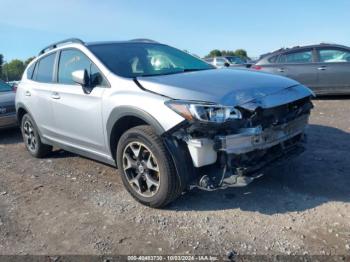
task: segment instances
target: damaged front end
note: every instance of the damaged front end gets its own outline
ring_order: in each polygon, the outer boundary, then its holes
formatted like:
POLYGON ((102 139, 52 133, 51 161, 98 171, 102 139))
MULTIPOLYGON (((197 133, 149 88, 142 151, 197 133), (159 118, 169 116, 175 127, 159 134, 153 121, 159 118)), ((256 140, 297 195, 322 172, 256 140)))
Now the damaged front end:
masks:
POLYGON ((192 188, 196 187, 205 190, 213 190, 232 187, 246 186, 255 179, 263 175, 269 167, 285 159, 299 154, 304 151, 305 136, 304 131, 308 123, 309 116, 312 108, 311 95, 303 93, 298 96, 296 90, 290 89, 280 94, 276 94, 245 102, 233 107, 221 107, 204 103, 194 106, 188 102, 178 101, 172 101, 168 106, 186 118, 184 122, 169 131, 164 137, 169 148, 172 152, 177 151, 175 155, 175 164, 182 180, 192 188), (184 178, 184 173, 191 174, 184 178))

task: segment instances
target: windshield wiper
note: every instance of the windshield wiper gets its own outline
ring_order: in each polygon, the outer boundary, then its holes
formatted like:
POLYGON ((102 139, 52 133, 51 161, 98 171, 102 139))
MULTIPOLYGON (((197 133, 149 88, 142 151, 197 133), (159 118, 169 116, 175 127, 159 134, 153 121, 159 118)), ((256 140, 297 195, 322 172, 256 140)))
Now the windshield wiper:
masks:
POLYGON ((194 68, 192 69, 185 69, 181 72, 189 72, 198 71, 209 70, 213 68, 205 68, 197 69, 199 68, 194 68))
POLYGON ((143 77, 158 76, 169 75, 173 74, 177 74, 187 72, 201 71, 205 70, 216 69, 214 68, 200 68, 202 69, 194 68, 192 68, 187 69, 183 69, 176 71, 163 73, 153 74, 142 74, 135 77, 143 77))

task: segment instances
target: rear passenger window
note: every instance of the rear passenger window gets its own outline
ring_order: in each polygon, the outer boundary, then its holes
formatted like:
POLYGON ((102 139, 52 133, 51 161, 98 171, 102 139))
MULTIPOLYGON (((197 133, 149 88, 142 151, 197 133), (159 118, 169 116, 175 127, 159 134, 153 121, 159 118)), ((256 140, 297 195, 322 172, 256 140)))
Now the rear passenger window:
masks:
POLYGON ((276 63, 278 56, 273 56, 268 59, 269 63, 276 63))
POLYGON ((313 62, 312 53, 312 51, 311 50, 307 50, 309 51, 296 52, 285 54, 280 57, 280 62, 283 63, 309 63, 313 62))
POLYGON ((33 63, 32 65, 28 67, 27 72, 27 79, 32 79, 34 70, 35 68, 36 63, 33 63))
POLYGON ((37 64, 35 80, 40 82, 44 82, 49 83, 53 81, 53 72, 55 57, 56 53, 53 53, 40 59, 38 63, 37 64))

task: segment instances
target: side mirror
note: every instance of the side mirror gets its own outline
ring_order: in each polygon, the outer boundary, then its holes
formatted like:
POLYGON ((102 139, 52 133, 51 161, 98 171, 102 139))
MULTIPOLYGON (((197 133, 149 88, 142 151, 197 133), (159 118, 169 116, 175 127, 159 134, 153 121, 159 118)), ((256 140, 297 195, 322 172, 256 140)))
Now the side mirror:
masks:
POLYGON ((224 65, 226 67, 230 67, 230 64, 227 62, 225 62, 224 65))
POLYGON ((74 82, 79 84, 83 86, 84 87, 88 85, 89 83, 88 74, 86 70, 77 70, 72 72, 72 79, 74 82))
POLYGON ((89 76, 87 70, 78 70, 72 72, 72 78, 74 82, 79 84, 81 85, 83 90, 85 94, 90 94, 93 88, 92 87, 91 89, 89 76))

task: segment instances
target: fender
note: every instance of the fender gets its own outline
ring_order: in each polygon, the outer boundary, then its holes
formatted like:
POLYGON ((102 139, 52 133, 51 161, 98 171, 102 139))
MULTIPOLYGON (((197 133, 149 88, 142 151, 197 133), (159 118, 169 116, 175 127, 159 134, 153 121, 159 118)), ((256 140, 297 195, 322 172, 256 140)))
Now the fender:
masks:
POLYGON ((121 106, 113 109, 107 121, 107 137, 109 142, 111 138, 111 136, 112 130, 114 126, 118 121, 124 117, 133 116, 131 117, 136 117, 142 120, 148 124, 153 127, 157 134, 157 135, 161 136, 165 131, 163 127, 161 125, 155 118, 145 111, 133 106, 121 106))
POLYGON ((16 111, 17 119, 17 121, 19 117, 18 113, 19 109, 23 109, 27 112, 29 113, 29 111, 25 105, 21 102, 17 102, 19 103, 16 103, 15 108, 16 106, 16 111))
POLYGON ((17 104, 16 102, 16 113, 18 125, 19 125, 21 130, 22 126, 21 128, 21 122, 19 120, 19 110, 22 109, 26 111, 30 116, 33 119, 34 123, 33 123, 35 127, 38 132, 41 139, 43 143, 47 143, 46 139, 43 137, 42 133, 38 127, 38 126, 35 119, 31 113, 28 109, 22 102, 18 102, 17 104))

